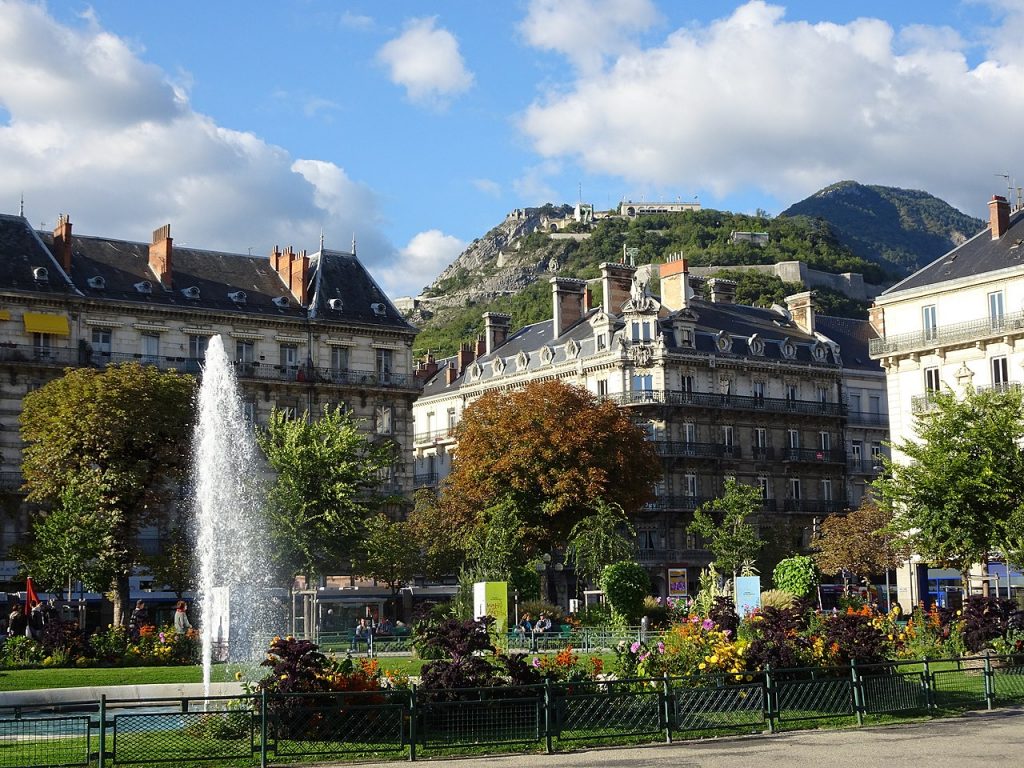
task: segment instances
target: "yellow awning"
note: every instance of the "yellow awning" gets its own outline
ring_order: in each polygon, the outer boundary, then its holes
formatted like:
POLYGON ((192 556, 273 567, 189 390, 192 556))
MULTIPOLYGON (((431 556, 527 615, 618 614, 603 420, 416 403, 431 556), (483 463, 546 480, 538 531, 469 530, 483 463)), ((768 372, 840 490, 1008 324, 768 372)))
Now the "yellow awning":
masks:
POLYGON ((11 314, 9 310, 0 310, 0 321, 11 320, 11 314))
POLYGON ((23 316, 25 331, 31 333, 39 333, 68 336, 70 335, 69 323, 67 316, 41 313, 30 313, 26 312, 23 316))

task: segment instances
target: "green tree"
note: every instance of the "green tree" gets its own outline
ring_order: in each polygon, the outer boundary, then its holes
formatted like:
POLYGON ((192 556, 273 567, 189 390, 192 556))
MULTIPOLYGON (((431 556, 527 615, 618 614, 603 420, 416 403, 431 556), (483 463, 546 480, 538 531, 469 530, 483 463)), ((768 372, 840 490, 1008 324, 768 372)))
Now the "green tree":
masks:
POLYGON ((891 511, 880 508, 871 498, 866 496, 858 509, 844 515, 831 515, 822 522, 821 529, 812 542, 816 564, 823 573, 832 575, 847 570, 866 578, 872 574, 882 573, 896 567, 909 556, 904 539, 892 531, 893 519, 891 511))
POLYGON ((929 562, 959 569, 965 576, 972 564, 984 563, 992 550, 1012 551, 1019 531, 1014 529, 1014 521, 1020 519, 1024 496, 1024 397, 1019 390, 965 392, 961 398, 949 391, 930 394, 930 408, 916 418, 916 439, 906 439, 895 447, 908 458, 904 463, 883 458, 885 472, 874 485, 878 505, 893 516, 893 529, 903 534, 909 546, 929 562))
POLYGON ((773 572, 773 582, 776 589, 782 590, 799 598, 807 597, 816 587, 820 581, 819 572, 812 557, 804 555, 797 555, 780 561, 773 572))
POLYGON ((170 521, 166 529, 160 532, 161 546, 157 552, 146 556, 144 563, 151 575, 156 586, 167 586, 180 600, 186 591, 193 590, 197 587, 195 550, 187 530, 180 517, 176 520, 170 521))
POLYGON ((530 547, 538 554, 564 544, 574 523, 589 514, 592 502, 599 498, 619 505, 629 514, 637 511, 651 496, 653 483, 661 477, 661 467, 652 445, 622 411, 610 401, 599 401, 585 389, 556 381, 533 382, 518 390, 488 392, 466 408, 456 432, 458 447, 451 472, 442 487, 440 505, 450 530, 472 531, 482 524, 481 512, 503 499, 511 499, 527 530, 535 534, 530 547))
POLYGON ((651 586, 649 573, 640 564, 630 561, 624 561, 609 565, 601 572, 600 585, 612 609, 613 613, 622 623, 634 623, 638 621, 643 611, 644 599, 650 594, 651 586))
POLYGON ((740 484, 733 478, 726 478, 722 496, 701 505, 695 512, 688 530, 701 536, 708 542, 708 548, 712 553, 716 567, 721 571, 735 575, 739 572, 743 563, 756 557, 762 545, 753 526, 748 522, 760 507, 762 502, 760 490, 754 487, 740 484))
POLYGON ((308 412, 299 419, 289 419, 285 413, 275 410, 266 429, 257 435, 259 445, 277 476, 268 494, 267 514, 276 565, 288 575, 326 575, 352 557, 363 530, 364 522, 383 500, 375 494, 382 475, 396 459, 393 442, 372 443, 360 433, 357 423, 340 408, 325 407, 319 419, 310 420, 308 412))
POLYGON ((370 517, 365 526, 365 532, 358 547, 355 564, 358 575, 369 577, 388 586, 395 594, 401 586, 411 581, 416 574, 422 570, 422 558, 420 549, 406 522, 392 520, 383 513, 370 517))
MULTIPOLYGON (((100 570, 110 574, 115 624, 127 622, 128 579, 134 568, 145 561, 137 537, 142 526, 158 525, 171 510, 169 503, 186 474, 189 464, 195 381, 192 377, 132 363, 99 370, 87 368, 72 370, 24 397, 20 431, 25 446, 21 463, 30 502, 55 504, 68 487, 77 488, 89 501, 103 530, 96 558, 100 570)), ((81 549, 90 549, 95 543, 81 536, 81 549)))
POLYGON ((596 582, 605 567, 616 562, 628 560, 634 555, 636 532, 622 508, 599 499, 593 505, 594 513, 579 520, 570 531, 566 551, 566 559, 583 581, 596 582))

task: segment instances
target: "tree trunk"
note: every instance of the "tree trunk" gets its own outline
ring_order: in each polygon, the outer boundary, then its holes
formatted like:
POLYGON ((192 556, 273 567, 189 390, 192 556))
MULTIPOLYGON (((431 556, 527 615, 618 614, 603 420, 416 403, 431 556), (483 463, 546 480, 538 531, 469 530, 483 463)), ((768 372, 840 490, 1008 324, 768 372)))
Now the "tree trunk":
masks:
POLYGON ((113 603, 113 624, 116 626, 127 626, 129 613, 128 608, 130 601, 129 576, 128 573, 117 574, 112 582, 110 595, 113 603))

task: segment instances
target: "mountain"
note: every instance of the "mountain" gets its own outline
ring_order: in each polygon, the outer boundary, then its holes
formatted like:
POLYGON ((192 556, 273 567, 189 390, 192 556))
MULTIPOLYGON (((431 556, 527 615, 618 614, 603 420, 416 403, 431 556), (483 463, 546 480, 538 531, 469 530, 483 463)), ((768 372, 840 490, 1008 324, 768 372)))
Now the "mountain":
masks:
MULTIPOLYGON (((928 263, 981 229, 984 224, 924 192, 841 182, 824 189, 775 217, 703 209, 628 218, 617 211, 594 212, 587 206, 548 205, 514 210, 500 223, 474 242, 409 306, 410 320, 422 329, 415 343, 416 352, 448 355, 481 332, 483 311, 511 313, 514 329, 551 317, 550 278, 556 275, 590 280, 598 277, 600 263, 631 258, 637 265, 658 264, 671 254, 681 254, 694 266, 730 267, 798 260, 821 272, 860 272, 868 284, 891 284, 921 264, 928 263), (735 233, 765 233, 755 238, 735 233)), ((765 274, 731 272, 729 278, 739 280, 738 294, 747 300, 767 305, 802 287, 765 274)), ((866 318, 867 302, 848 299, 836 291, 816 288, 819 307, 828 314, 866 318)), ((591 284, 598 295, 600 283, 591 284)))
POLYGON ((842 181, 825 188, 786 209, 779 216, 803 216, 828 221, 840 242, 857 255, 883 265, 894 267, 902 274, 907 274, 932 261, 980 231, 987 223, 962 213, 948 204, 924 191, 860 184, 854 181, 842 181))

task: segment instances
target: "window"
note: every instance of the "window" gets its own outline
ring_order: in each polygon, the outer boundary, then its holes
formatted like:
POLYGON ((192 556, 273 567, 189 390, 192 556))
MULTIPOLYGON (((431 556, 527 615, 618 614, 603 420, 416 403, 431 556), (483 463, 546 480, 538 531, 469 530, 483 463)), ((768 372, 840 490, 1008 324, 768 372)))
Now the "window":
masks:
POLYGON ((647 342, 651 340, 651 324, 646 322, 633 322, 631 329, 631 337, 633 342, 647 342))
POLYGON ((449 408, 447 412, 447 425, 449 430, 454 429, 457 423, 456 414, 455 408, 449 408))
POLYGON ((829 479, 821 479, 821 499, 824 501, 832 501, 833 498, 832 493, 832 481, 829 479))
POLYGON ((928 393, 939 391, 941 384, 940 385, 939 368, 937 367, 924 368, 924 377, 925 391, 928 393))
POLYGON ((376 350, 376 371, 382 382, 387 383, 390 381, 390 377, 392 370, 392 350, 380 348, 376 350))
POLYGON ((925 340, 933 340, 937 338, 937 317, 935 305, 927 305, 922 308, 922 325, 923 335, 925 340))
POLYGON ((861 441, 853 441, 851 444, 851 463, 854 467, 859 469, 862 463, 863 445, 861 441))
POLYGON ((243 400, 242 405, 242 414, 244 419, 251 424, 256 422, 256 405, 255 401, 249 400, 243 400))
POLYGON ((753 444, 755 448, 767 448, 767 428, 759 427, 753 429, 753 444))
POLYGON ((801 499, 801 482, 799 478, 789 478, 789 498, 796 500, 801 499))
POLYGON ((795 384, 787 384, 785 388, 786 394, 786 399, 789 401, 794 401, 798 400, 798 386, 795 384))
POLYGON ((756 401, 763 401, 766 395, 766 383, 762 381, 755 381, 753 384, 753 395, 756 401))
POLYGON ((656 549, 656 533, 654 530, 642 529, 637 531, 637 540, 638 548, 642 550, 651 550, 656 549))
POLYGON ((819 386, 817 389, 819 403, 827 403, 829 400, 829 390, 827 387, 823 387, 819 386))
POLYGON ((631 379, 631 385, 632 391, 637 392, 641 391, 646 392, 651 392, 653 389, 653 375, 649 374, 647 375, 634 375, 631 379))
POLYGON ((297 402, 294 400, 279 400, 277 403, 277 410, 282 414, 285 419, 290 421, 296 419, 298 411, 297 408, 297 402))
POLYGON ((141 349, 143 361, 149 363, 156 363, 159 355, 160 338, 159 334, 153 333, 141 333, 141 349))
POLYGON ((771 496, 771 486, 769 478, 763 474, 757 477, 757 484, 760 491, 762 500, 768 500, 771 496))
POLYGON ((601 351, 606 349, 607 343, 605 334, 601 333, 596 335, 596 347, 597 351, 601 351))
POLYGON ((829 451, 831 447, 831 436, 829 432, 823 431, 819 433, 819 446, 822 451, 829 451))
POLYGON ((605 379, 601 379, 596 382, 597 386, 597 395, 602 398, 607 397, 608 393, 608 381, 605 379))
POLYGON ((282 371, 292 371, 298 367, 298 349, 296 345, 292 344, 280 344, 280 366, 282 371))
POLYGON ((93 327, 91 333, 91 341, 94 355, 109 358, 112 351, 112 331, 107 328, 93 327))
POLYGON ((881 412, 880 407, 881 397, 876 395, 874 396, 869 396, 869 413, 875 415, 879 415, 881 412))
POLYGON ((339 376, 347 372, 348 367, 349 351, 347 347, 331 346, 331 371, 335 376, 339 376))
POLYGON ((872 459, 876 466, 881 464, 882 455, 882 447, 880 442, 871 442, 871 453, 872 459))
POLYGON ((800 430, 792 429, 787 430, 788 447, 795 450, 800 448, 800 430))
POLYGON ((850 394, 850 411, 854 413, 860 413, 862 408, 861 403, 861 396, 858 392, 858 394, 850 394))
POLYGON ((1004 320, 1004 295, 1002 291, 988 293, 988 303, 990 324, 992 328, 1002 328, 1004 320))
POLYGON ((734 428, 730 425, 723 425, 722 430, 722 441, 728 452, 734 447, 734 428))
POLYGON ((45 333, 39 333, 33 333, 34 357, 39 358, 49 357, 51 352, 52 342, 52 338, 51 334, 45 333))
POLYGON ((685 422, 683 425, 683 443, 691 443, 696 442, 696 428, 694 423, 690 422, 685 422))
POLYGON ((1003 356, 991 358, 991 363, 992 385, 998 387, 1005 386, 1008 382, 1008 370, 1007 357, 1003 356))
POLYGON ((698 495, 698 485, 697 476, 694 474, 684 474, 684 487, 685 495, 692 498, 696 498, 698 495))
POLYGON ((693 375, 681 375, 681 390, 686 393, 693 393, 693 375))
POLYGON ((375 430, 377 434, 383 434, 388 435, 392 434, 393 425, 392 424, 392 408, 389 406, 377 406, 375 409, 375 430))
POLYGON ((235 357, 237 362, 247 364, 253 363, 255 359, 254 350, 255 352, 255 346, 253 341, 241 340, 236 340, 236 353, 235 357))
POLYGON ((189 335, 189 358, 196 360, 204 360, 209 342, 209 337, 205 335, 189 335))

